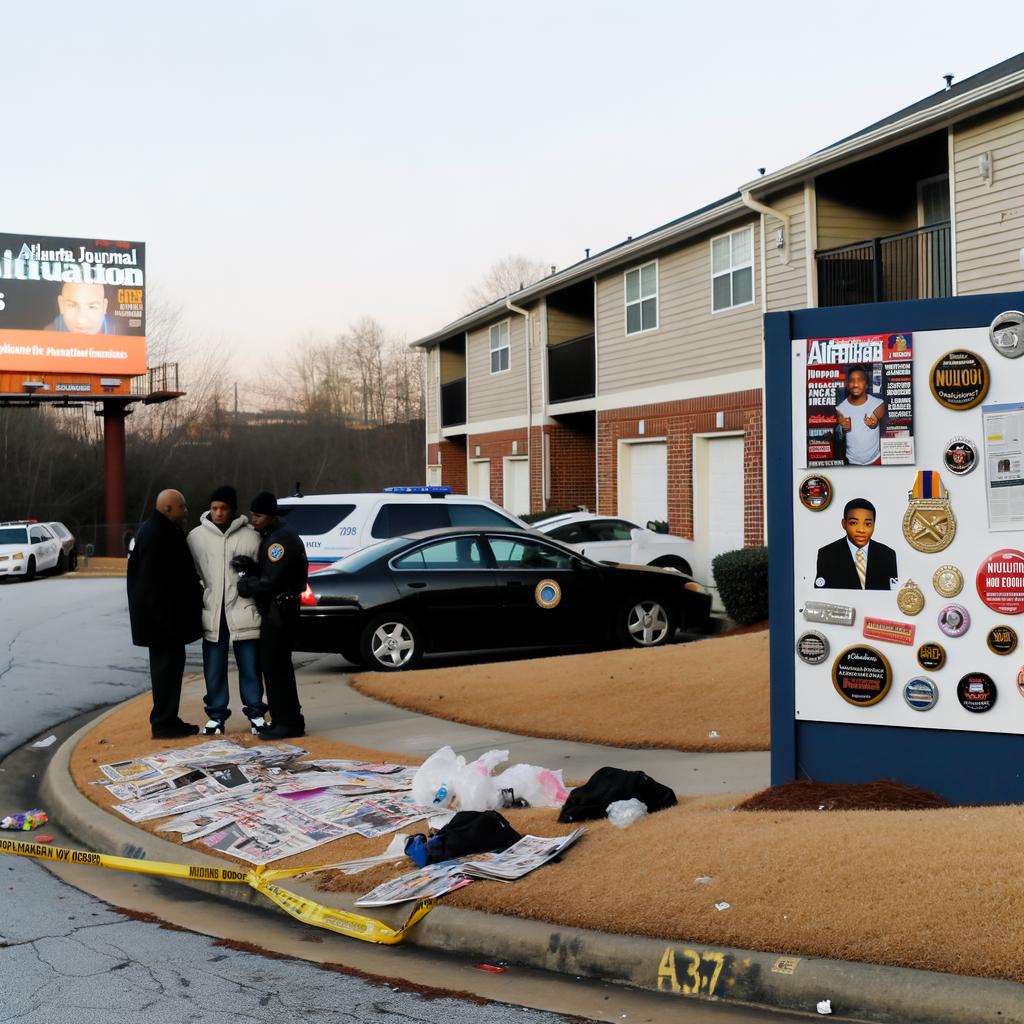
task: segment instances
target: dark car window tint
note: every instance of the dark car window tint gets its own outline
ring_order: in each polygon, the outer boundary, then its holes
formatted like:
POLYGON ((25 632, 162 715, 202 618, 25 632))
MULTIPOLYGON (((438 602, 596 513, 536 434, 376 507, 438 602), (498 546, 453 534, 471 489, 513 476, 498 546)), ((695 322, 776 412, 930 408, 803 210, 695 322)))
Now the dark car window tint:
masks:
POLYGON ((50 525, 52 532, 62 539, 66 539, 70 537, 70 534, 62 524, 54 523, 50 525))
POLYGON ((4 528, 0 528, 0 545, 11 544, 25 544, 28 540, 27 530, 23 527, 8 527, 4 528))
POLYGON ((595 540, 602 541, 626 541, 631 540, 631 532, 633 525, 625 521, 619 520, 598 520, 588 524, 595 540))
POLYGON ((41 537, 44 540, 55 539, 53 533, 48 529, 44 526, 40 526, 39 529, 41 537))
POLYGON ((546 532, 553 538, 564 543, 571 544, 584 543, 586 539, 579 523, 571 523, 546 532))
POLYGON ((360 549, 332 564, 331 568, 351 573, 359 570, 389 555, 405 546, 408 542, 401 538, 397 538, 388 541, 376 543, 360 549))
POLYGON ((327 533, 335 528, 347 518, 355 508, 355 504, 320 505, 303 505, 281 506, 282 512, 288 511, 283 517, 288 526, 301 536, 318 536, 327 533))
POLYGON ((490 537, 489 542, 499 569, 568 569, 572 567, 573 557, 568 553, 532 540, 490 537))
POLYGON ((482 505, 453 503, 446 506, 451 521, 450 525, 457 527, 496 527, 501 528, 516 527, 520 525, 495 510, 482 505))
POLYGON ((30 529, 30 542, 37 543, 44 539, 41 530, 37 526, 30 529))
POLYGON ((472 537, 461 537, 428 544, 396 559, 392 565, 397 570, 450 569, 476 569, 485 568, 485 562, 477 539, 472 537))
POLYGON ((451 525, 447 508, 441 501, 433 500, 428 503, 392 503, 383 505, 371 529, 371 536, 378 538, 385 538, 404 535, 432 529, 444 528, 451 525))

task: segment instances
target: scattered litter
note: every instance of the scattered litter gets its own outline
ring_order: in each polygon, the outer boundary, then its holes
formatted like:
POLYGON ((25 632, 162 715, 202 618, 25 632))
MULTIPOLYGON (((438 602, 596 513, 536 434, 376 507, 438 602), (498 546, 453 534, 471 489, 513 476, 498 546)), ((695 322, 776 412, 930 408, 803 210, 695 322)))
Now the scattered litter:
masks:
POLYGON ((52 842, 53 836, 49 834, 38 834, 34 836, 34 841, 38 843, 48 844, 52 842))
POLYGON ((713 731, 708 732, 707 735, 710 738, 719 738, 719 734, 718 732, 713 730, 713 731))
POLYGON ((647 816, 647 807, 643 802, 636 798, 625 800, 620 800, 610 803, 607 808, 607 817, 612 824, 620 828, 625 828, 647 816))
POLYGON ((729 909, 730 905, 727 901, 714 904, 717 911, 723 911, 729 909))
POLYGON ((629 771, 613 767, 603 767, 595 771, 584 785, 573 789, 567 799, 558 819, 560 823, 572 823, 606 817, 608 806, 617 801, 629 800, 635 797, 643 802, 650 814, 677 804, 677 799, 673 790, 651 778, 642 771, 629 771))
POLYGON ((46 812, 39 809, 34 809, 28 812, 4 817, 0 822, 0 829, 16 831, 32 831, 48 820, 46 812))
POLYGON ((818 810, 820 811, 824 810, 824 805, 819 805, 818 810))
POLYGON ((505 972, 506 968, 501 966, 497 966, 488 964, 473 965, 475 969, 492 973, 500 973, 505 972))
POLYGON ((109 740, 105 739, 103 739, 98 742, 101 744, 109 744, 109 740))
POLYGON ((832 1012, 831 1004, 830 1000, 822 1000, 817 1003, 817 1013, 824 1015, 831 1014, 832 1012))
POLYGON ((702 876, 696 878, 693 884, 705 884, 710 882, 711 880, 710 876, 702 876))
POLYGON ((50 735, 50 736, 31 745, 35 748, 46 748, 53 744, 56 740, 56 735, 50 735))

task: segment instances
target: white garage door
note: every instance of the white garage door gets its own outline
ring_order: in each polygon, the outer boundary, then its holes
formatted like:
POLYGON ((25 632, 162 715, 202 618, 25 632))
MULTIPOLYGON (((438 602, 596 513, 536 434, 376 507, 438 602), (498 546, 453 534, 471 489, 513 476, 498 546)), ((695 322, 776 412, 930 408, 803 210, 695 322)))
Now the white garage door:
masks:
POLYGON ((708 578, 712 578, 711 561, 715 555, 744 547, 744 438, 740 436, 712 438, 709 442, 709 505, 708 509, 709 545, 708 578))
POLYGON ((504 475, 503 506, 514 515, 523 515, 530 513, 530 484, 529 463, 528 459, 515 459, 505 458, 504 463, 504 475))
POLYGON ((631 518, 643 527, 649 521, 668 521, 667 496, 667 444, 663 442, 631 445, 631 518))
POLYGON ((490 460, 481 461, 471 461, 469 468, 469 484, 468 491, 469 495, 490 499, 491 495, 490 488, 490 460))

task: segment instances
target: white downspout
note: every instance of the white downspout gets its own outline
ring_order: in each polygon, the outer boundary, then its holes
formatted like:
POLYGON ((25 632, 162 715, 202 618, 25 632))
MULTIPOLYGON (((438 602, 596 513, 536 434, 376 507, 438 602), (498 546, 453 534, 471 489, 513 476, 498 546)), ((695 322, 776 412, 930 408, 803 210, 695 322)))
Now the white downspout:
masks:
POLYGON ((759 213, 774 217, 783 222, 783 228, 781 244, 779 245, 781 262, 785 265, 789 265, 789 253, 790 225, 791 219, 789 215, 775 209, 752 198, 751 192, 741 192, 741 199, 745 206, 759 213))
POLYGON ((506 306, 510 311, 523 315, 525 320, 526 370, 527 424, 528 429, 527 438, 527 448, 528 470, 530 482, 530 511, 532 511, 532 403, 531 380, 531 320, 529 311, 512 304, 510 298, 506 298, 506 306))

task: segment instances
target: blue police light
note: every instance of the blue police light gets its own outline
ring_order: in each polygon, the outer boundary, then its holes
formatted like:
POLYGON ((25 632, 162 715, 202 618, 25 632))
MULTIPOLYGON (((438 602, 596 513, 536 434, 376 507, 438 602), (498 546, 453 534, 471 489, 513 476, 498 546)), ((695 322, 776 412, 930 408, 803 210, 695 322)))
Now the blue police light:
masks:
POLYGON ((382 493, 422 493, 434 495, 447 495, 452 493, 450 486, 444 485, 433 485, 429 486, 393 487, 384 488, 382 493))

